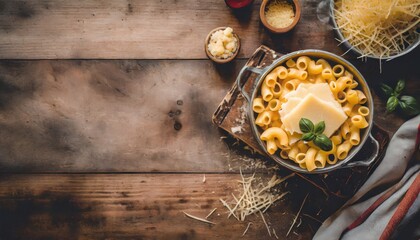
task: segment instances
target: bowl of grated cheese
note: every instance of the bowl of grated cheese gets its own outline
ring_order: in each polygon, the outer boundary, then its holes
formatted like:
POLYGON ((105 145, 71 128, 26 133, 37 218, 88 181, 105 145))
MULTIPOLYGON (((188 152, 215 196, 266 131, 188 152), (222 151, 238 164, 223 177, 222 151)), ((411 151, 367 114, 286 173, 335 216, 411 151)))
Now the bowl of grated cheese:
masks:
POLYGON ((300 19, 301 13, 301 8, 298 0, 263 0, 260 9, 260 17, 261 21, 266 28, 270 31, 274 33, 285 33, 289 31, 294 28, 297 23, 300 19))

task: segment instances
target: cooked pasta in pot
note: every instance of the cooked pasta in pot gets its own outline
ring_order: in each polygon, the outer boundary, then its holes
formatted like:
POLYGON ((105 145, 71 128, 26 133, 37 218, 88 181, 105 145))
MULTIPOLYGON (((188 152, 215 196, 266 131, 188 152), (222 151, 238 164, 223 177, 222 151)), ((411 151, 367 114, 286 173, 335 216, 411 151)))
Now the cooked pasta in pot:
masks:
POLYGON ((346 158, 353 147, 360 144, 361 131, 369 125, 368 120, 370 112, 366 105, 367 99, 365 94, 358 87, 357 79, 342 65, 329 62, 324 59, 312 59, 307 56, 301 56, 296 59, 288 59, 285 64, 277 67, 270 72, 263 81, 259 90, 260 95, 253 100, 252 108, 256 115, 255 123, 261 128, 262 132, 260 139, 266 143, 266 148, 269 154, 278 154, 281 158, 291 160, 302 168, 312 171, 318 168, 323 168, 329 164, 334 164, 346 158), (324 128, 321 132, 331 141, 331 149, 326 150, 320 147, 316 142, 303 140, 303 134, 298 120, 303 118, 309 119, 314 124, 324 121, 324 128))

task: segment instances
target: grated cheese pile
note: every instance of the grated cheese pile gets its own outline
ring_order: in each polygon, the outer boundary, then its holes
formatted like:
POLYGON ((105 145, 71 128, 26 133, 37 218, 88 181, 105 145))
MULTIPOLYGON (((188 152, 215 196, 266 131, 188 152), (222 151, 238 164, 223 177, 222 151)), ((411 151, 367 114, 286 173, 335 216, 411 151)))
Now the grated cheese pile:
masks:
POLYGON ((221 198, 220 200, 223 204, 230 212, 228 218, 233 215, 238 221, 244 221, 247 216, 258 212, 263 213, 275 202, 280 199, 284 197, 288 192, 280 194, 270 192, 270 189, 291 177, 295 174, 291 174, 283 178, 278 179, 275 174, 266 185, 262 184, 256 185, 256 181, 255 174, 250 177, 246 178, 243 175, 241 170, 241 176, 242 180, 238 181, 242 184, 242 192, 239 196, 235 196, 232 192, 233 200, 234 200, 233 205, 231 205, 221 198))
POLYGON ((293 6, 286 1, 284 0, 282 1, 276 0, 270 2, 266 9, 265 15, 268 23, 269 24, 274 27, 279 28, 283 28, 287 27, 293 23, 295 15, 293 8, 293 6))
POLYGON ((416 0, 339 0, 335 4, 335 18, 338 27, 347 41, 353 46, 357 48, 364 54, 359 57, 372 56, 381 58, 390 57, 399 53, 417 40, 419 36, 418 30, 420 21, 420 2, 416 0))

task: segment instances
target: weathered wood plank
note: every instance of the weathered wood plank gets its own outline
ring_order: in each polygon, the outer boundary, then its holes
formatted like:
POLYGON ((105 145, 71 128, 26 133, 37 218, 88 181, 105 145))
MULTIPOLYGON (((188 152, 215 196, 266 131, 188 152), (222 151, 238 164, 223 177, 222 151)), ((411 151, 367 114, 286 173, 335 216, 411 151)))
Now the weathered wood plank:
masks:
MULTIPOLYGON (((228 200, 232 199, 231 193, 238 195, 240 187, 237 182, 240 178, 239 174, 206 174, 206 183, 202 182, 203 174, 72 174, 22 175, 0 175, 0 239, 167 239, 240 239, 249 221, 253 222, 244 239, 269 239, 266 227, 259 216, 249 216, 245 222, 239 222, 232 217, 227 220, 227 212, 218 199, 222 198, 228 200), (209 219, 217 224, 212 226, 185 217, 183 211, 203 218, 214 208, 218 209, 209 219)), ((320 224, 303 214, 307 214, 322 220, 344 202, 330 198, 328 202, 324 195, 317 195, 317 189, 300 179, 295 177, 289 179, 286 187, 283 183, 278 189, 282 191, 292 191, 284 199, 279 201, 267 211, 266 219, 271 228, 274 228, 279 238, 283 240, 307 192, 309 196, 295 227, 287 239, 310 239, 320 224), (325 210, 319 211, 320 206, 325 210)), ((272 177, 265 175, 264 181, 272 177)))
POLYGON ((131 0, 114 0, 102 1, 92 0, 84 1, 78 0, 70 1, 64 0, 44 1, 40 0, 28 1, 18 1, 0 0, 0 59, 85 59, 89 58, 112 59, 195 59, 206 58, 203 46, 205 37, 211 29, 222 26, 232 26, 241 38, 242 48, 238 57, 249 57, 258 46, 262 43, 282 52, 308 48, 316 48, 341 53, 331 29, 318 20, 316 10, 319 0, 302 0, 303 11, 301 20, 293 31, 284 35, 273 35, 268 33, 261 24, 259 18, 260 1, 255 1, 250 12, 240 15, 235 15, 221 0, 183 0, 179 1, 131 0))
POLYGON ((16 62, 6 61, 0 63, 0 171, 121 171, 142 172, 165 171, 173 172, 184 171, 201 171, 220 172, 227 171, 228 160, 234 156, 220 139, 220 133, 211 122, 212 114, 232 83, 236 73, 243 63, 237 61, 228 66, 216 66, 209 61, 195 60, 191 61, 23 61, 16 62))
MULTIPOLYGON (((115 171, 142 172, 227 172, 233 159, 241 159, 240 155, 228 149, 220 139, 221 134, 211 122, 211 116, 231 86, 244 61, 234 61, 231 65, 217 66, 207 60, 177 61, 162 60, 158 61, 119 61, 114 60, 102 61, 4 61, 0 62, 0 171, 5 172, 75 172, 79 171, 90 172, 115 171)), ((384 77, 396 80, 399 76, 394 72, 403 72, 408 84, 406 93, 418 96, 420 86, 418 81, 419 69, 415 67, 416 62, 409 57, 387 64, 384 77)), ((384 107, 386 103, 375 95, 375 120, 380 126, 393 133, 405 119, 396 114, 387 114, 384 107)), ((373 86, 380 82, 376 69, 369 65, 358 63, 362 72, 373 86)))

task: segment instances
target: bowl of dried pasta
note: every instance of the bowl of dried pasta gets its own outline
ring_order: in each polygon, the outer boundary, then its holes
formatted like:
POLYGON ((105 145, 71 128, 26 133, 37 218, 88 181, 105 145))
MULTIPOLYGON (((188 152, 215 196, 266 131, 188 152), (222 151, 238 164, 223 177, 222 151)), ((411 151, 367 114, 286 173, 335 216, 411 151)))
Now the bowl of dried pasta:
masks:
POLYGON ((281 57, 265 68, 257 68, 246 66, 241 70, 236 80, 241 93, 248 102, 248 117, 254 137, 268 156, 281 165, 297 172, 306 173, 323 173, 342 168, 361 166, 369 166, 377 157, 379 150, 379 144, 371 135, 374 113, 372 96, 368 85, 361 73, 350 63, 341 57, 325 51, 309 49, 293 52, 281 57), (246 72, 252 72, 258 75, 251 89, 245 89, 242 75, 246 72), (365 144, 371 144, 372 152, 357 159, 355 157, 365 144))
POLYGON ((399 57, 408 53, 417 47, 420 43, 420 35, 419 31, 420 23, 420 2, 417 0, 407 0, 403 1, 391 0, 373 0, 369 1, 361 0, 354 0, 350 1, 340 0, 330 1, 330 13, 338 41, 350 51, 354 52, 361 58, 369 58, 389 60, 399 57))

